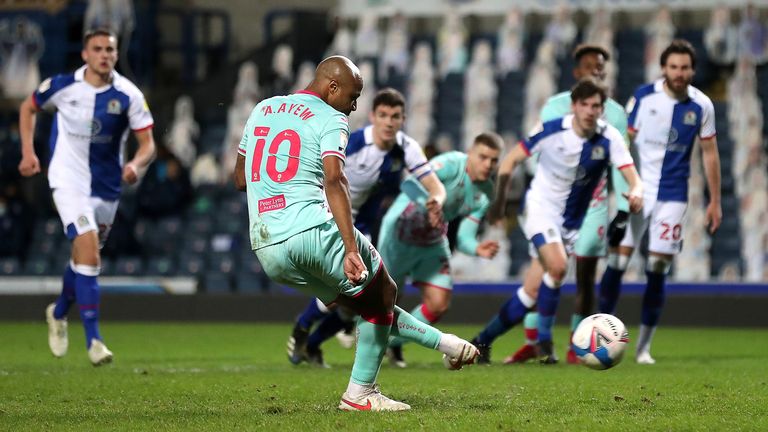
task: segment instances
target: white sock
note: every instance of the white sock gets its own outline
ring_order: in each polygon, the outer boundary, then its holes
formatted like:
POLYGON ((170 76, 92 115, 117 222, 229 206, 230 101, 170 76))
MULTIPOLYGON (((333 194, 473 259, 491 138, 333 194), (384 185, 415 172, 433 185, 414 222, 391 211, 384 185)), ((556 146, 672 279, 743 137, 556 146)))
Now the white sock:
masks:
POLYGON ((375 384, 357 384, 350 380, 347 388, 346 393, 349 397, 354 399, 365 396, 369 394, 374 390, 375 384))
POLYGON ((641 353, 646 352, 650 353, 651 342, 657 327, 655 326, 652 327, 644 325, 640 325, 639 335, 636 348, 636 353, 641 353))
POLYGON ((443 333, 441 336, 440 341, 438 345, 437 350, 451 357, 455 357, 459 355, 461 350, 463 340, 457 336, 452 334, 443 333))

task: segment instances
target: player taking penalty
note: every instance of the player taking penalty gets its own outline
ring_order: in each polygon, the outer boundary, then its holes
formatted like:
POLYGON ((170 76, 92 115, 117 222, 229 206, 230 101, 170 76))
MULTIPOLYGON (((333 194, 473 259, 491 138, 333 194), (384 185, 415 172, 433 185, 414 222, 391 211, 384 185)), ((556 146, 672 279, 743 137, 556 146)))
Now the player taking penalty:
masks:
POLYGON ((345 57, 332 56, 318 64, 313 80, 306 89, 293 95, 272 97, 259 103, 246 123, 235 170, 236 187, 247 192, 252 247, 270 278, 279 283, 306 291, 326 302, 348 307, 362 316, 358 323, 358 341, 350 381, 338 407, 343 410, 400 411, 410 409, 409 405, 383 396, 375 382, 390 337, 402 337, 446 354, 455 368, 474 362, 478 353, 475 347, 454 335, 446 334, 416 319, 395 305, 397 289, 378 253, 368 240, 353 227, 348 185, 344 171, 345 151, 349 134, 347 115, 356 108, 356 101, 364 86, 358 67, 345 57))

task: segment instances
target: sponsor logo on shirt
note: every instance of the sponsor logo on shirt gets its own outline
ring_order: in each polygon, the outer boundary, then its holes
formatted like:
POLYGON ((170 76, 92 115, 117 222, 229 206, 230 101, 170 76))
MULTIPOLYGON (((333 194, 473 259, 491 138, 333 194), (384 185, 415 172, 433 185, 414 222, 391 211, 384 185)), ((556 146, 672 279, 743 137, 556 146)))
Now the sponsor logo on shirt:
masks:
POLYGON ((122 111, 122 107, 120 101, 117 99, 112 99, 108 102, 106 111, 109 114, 119 115, 122 111))
POLYGON ((87 216, 83 215, 80 215, 77 220, 77 224, 80 228, 84 228, 88 226, 89 224, 89 222, 87 216))
POLYGON ((692 126, 696 124, 697 118, 696 112, 692 111, 687 111, 684 116, 683 123, 686 125, 690 125, 692 126))
POLYGON ((259 200, 258 203, 258 209, 260 214, 267 212, 281 209, 286 207, 286 202, 285 198, 283 194, 259 200))
POLYGON ((593 148, 592 147, 591 155, 591 159, 594 160, 604 160, 605 158, 605 152, 603 147, 598 146, 593 148))
POLYGON ((48 78, 39 84, 38 89, 38 93, 43 93, 50 89, 51 84, 52 80, 51 78, 48 78))
POLYGON ((346 149, 348 142, 348 136, 346 133, 342 132, 340 135, 340 141, 338 151, 344 153, 346 149))

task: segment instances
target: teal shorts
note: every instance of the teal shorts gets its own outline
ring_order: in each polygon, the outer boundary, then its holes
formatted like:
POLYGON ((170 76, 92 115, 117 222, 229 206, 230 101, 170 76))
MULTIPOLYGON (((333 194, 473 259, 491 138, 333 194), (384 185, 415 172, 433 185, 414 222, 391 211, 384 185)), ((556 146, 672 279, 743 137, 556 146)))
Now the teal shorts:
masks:
POLYGON ((608 221, 608 204, 607 193, 604 191, 591 200, 587 213, 579 230, 579 234, 574 249, 574 254, 578 257, 602 257, 606 255, 607 251, 607 243, 606 236, 608 221))
POLYGON ((326 304, 330 303, 341 294, 352 297, 359 295, 373 280, 381 269, 382 261, 377 251, 365 236, 356 229, 354 231, 359 252, 365 265, 369 272, 368 278, 360 285, 355 286, 346 277, 343 266, 345 250, 340 232, 334 220, 330 220, 322 224, 292 236, 282 242, 258 249, 255 253, 268 276, 274 281, 305 292, 318 298, 326 304))
POLYGON ((420 287, 428 286, 452 291, 452 280, 450 268, 450 252, 448 240, 444 237, 440 243, 424 246, 408 244, 400 240, 396 233, 395 224, 388 224, 385 218, 380 231, 379 240, 379 248, 383 261, 387 264, 387 268, 398 287, 402 287, 407 276, 411 277, 413 285, 420 287))

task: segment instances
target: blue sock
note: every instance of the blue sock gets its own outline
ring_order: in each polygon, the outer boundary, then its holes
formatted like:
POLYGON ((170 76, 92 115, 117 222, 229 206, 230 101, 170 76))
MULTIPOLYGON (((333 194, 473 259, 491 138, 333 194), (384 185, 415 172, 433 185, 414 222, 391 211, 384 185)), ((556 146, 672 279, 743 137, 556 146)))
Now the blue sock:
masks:
POLYGON ((76 296, 80 311, 80 316, 84 326, 87 348, 90 348, 92 338, 101 340, 98 327, 99 309, 99 286, 96 276, 89 276, 77 273, 75 279, 75 286, 76 296))
POLYGON ((521 322, 529 310, 521 301, 517 292, 513 297, 508 300, 501 308, 497 316, 492 319, 487 325, 478 335, 476 339, 480 343, 489 345, 498 337, 503 334, 515 325, 521 322))
POLYGON ((62 286, 62 291, 59 297, 56 301, 53 316, 57 319, 61 319, 66 316, 70 307, 75 301, 75 282, 76 274, 72 269, 70 264, 68 264, 63 275, 62 286))
POLYGON ((338 332, 344 329, 346 323, 341 318, 337 312, 333 311, 326 316, 320 323, 314 331, 309 337, 307 343, 307 348, 313 350, 318 349, 322 343, 332 337, 338 332))
POLYGON ((665 298, 664 290, 666 274, 654 273, 646 271, 647 281, 647 285, 643 300, 641 319, 642 324, 653 328, 657 325, 661 315, 665 298))
POLYGON ((599 295, 599 311, 602 313, 614 314, 620 293, 621 289, 621 280, 625 270, 618 270, 608 265, 603 275, 600 286, 599 295))
POLYGON ((560 293, 560 288, 549 288, 546 283, 542 282, 538 295, 538 310, 539 314, 538 333, 538 337, 539 341, 552 341, 552 329, 554 325, 556 311, 559 303, 560 293))
POLYGON ((316 298, 312 298, 312 299, 305 309, 299 317, 296 323, 301 327, 308 330, 312 327, 314 323, 330 313, 319 309, 316 298))

